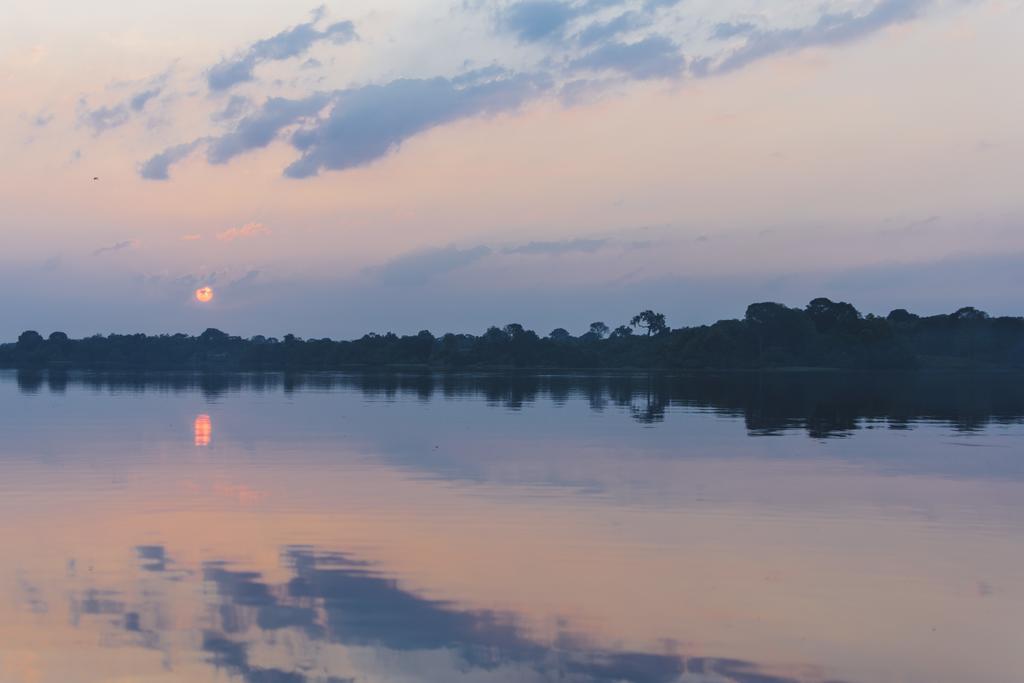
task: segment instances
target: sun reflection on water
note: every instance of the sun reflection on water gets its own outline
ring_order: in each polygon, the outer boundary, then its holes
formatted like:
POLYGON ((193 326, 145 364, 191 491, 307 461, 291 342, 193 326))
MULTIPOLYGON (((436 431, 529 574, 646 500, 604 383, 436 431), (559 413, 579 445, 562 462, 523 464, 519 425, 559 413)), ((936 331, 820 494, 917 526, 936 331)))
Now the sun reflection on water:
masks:
POLYGON ((206 414, 198 414, 194 421, 194 442, 196 446, 209 446, 212 432, 212 426, 210 416, 206 414))

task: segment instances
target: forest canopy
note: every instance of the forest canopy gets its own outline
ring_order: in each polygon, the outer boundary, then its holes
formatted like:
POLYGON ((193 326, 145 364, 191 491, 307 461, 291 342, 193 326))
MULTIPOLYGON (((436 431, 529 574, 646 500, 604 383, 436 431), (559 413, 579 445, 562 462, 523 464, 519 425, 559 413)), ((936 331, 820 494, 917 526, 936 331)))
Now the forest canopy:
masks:
POLYGON ((258 335, 247 339, 210 328, 198 336, 182 334, 112 334, 73 339, 59 330, 46 336, 31 330, 23 332, 15 342, 0 345, 0 367, 42 367, 151 369, 160 370, 309 370, 372 367, 426 366, 442 369, 523 368, 576 369, 626 368, 645 369, 752 369, 797 367, 883 370, 997 368, 1024 368, 1024 317, 995 317, 969 306, 949 314, 920 316, 898 308, 885 316, 863 315, 851 304, 817 297, 802 309, 768 301, 749 305, 742 319, 721 320, 711 325, 671 328, 663 313, 644 309, 625 324, 614 327, 598 320, 578 337, 559 327, 544 336, 517 323, 491 327, 479 335, 450 333, 437 336, 425 330, 413 335, 369 333, 356 340, 304 339, 289 334, 280 339, 258 335))

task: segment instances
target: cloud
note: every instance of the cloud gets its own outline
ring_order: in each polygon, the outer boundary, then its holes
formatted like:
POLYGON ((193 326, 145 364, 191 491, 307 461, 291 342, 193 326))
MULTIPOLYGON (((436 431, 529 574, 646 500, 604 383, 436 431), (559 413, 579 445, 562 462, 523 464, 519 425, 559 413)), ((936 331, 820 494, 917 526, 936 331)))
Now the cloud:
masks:
POLYGON ((79 124, 91 128, 95 135, 99 135, 108 130, 122 126, 129 121, 134 114, 142 113, 150 101, 157 97, 163 92, 171 73, 169 69, 145 81, 140 90, 130 94, 124 99, 112 105, 104 105, 91 109, 87 98, 83 97, 79 99, 77 112, 79 124))
POLYGON ((667 37, 654 35, 634 43, 610 42, 571 62, 571 68, 594 71, 617 71, 636 79, 671 78, 679 76, 685 67, 686 62, 677 45, 667 37))
POLYGON ((315 93, 307 97, 299 99, 291 99, 276 97, 269 98, 258 111, 242 119, 233 130, 222 136, 213 139, 207 151, 207 158, 210 163, 221 164, 228 162, 234 157, 245 152, 265 147, 271 143, 282 129, 314 116, 330 102, 332 96, 328 93, 315 93))
POLYGON ((207 71, 207 85, 212 92, 225 91, 243 82, 251 81, 254 77, 253 72, 256 66, 266 61, 279 61, 303 55, 314 45, 320 41, 329 40, 337 44, 343 44, 355 40, 357 36, 353 22, 343 21, 330 24, 322 30, 317 29, 316 25, 324 15, 322 8, 318 8, 314 13, 311 21, 291 27, 269 38, 259 40, 234 57, 222 60, 207 71))
POLYGON ((83 98, 80 102, 79 109, 79 122, 93 130, 94 134, 98 135, 110 129, 118 127, 126 123, 130 117, 130 111, 127 105, 123 103, 111 107, 103 106, 93 109, 89 108, 87 100, 83 98))
POLYGON ((200 139, 194 141, 173 146, 157 154, 141 164, 139 171, 141 178, 152 180, 168 180, 170 166, 186 158, 204 140, 200 139))
POLYGON ((716 24, 713 28, 711 35, 714 39, 721 40, 725 40, 739 36, 752 33, 757 28, 755 24, 748 22, 724 22, 716 24))
POLYGON ((581 238, 572 240, 560 241, 536 241, 521 245, 508 247, 501 250, 503 254, 534 255, 559 255, 569 253, 593 253, 607 246, 609 242, 605 239, 589 239, 581 238))
POLYGON ((221 241, 233 241, 236 239, 241 239, 272 234, 271 231, 261 223, 249 222, 240 227, 230 228, 217 234, 217 239, 221 241))
POLYGON ((754 30, 749 32, 746 43, 728 56, 713 69, 711 73, 724 73, 738 69, 760 59, 773 55, 818 46, 837 45, 860 39, 891 25, 907 21, 916 17, 929 0, 879 0, 870 11, 859 15, 849 12, 823 14, 813 25, 794 29, 754 30))
POLYGON ((48 111, 41 111, 32 118, 32 124, 37 127, 42 128, 48 126, 55 118, 53 113, 48 111))
POLYGON ((452 84, 458 87, 473 85, 509 76, 512 73, 507 69, 496 64, 492 64, 481 68, 466 71, 456 76, 451 79, 452 84))
POLYGON ((440 276, 471 265, 489 256, 496 255, 557 256, 574 253, 594 253, 611 245, 610 239, 579 238, 562 241, 537 241, 495 249, 485 245, 461 249, 453 245, 419 250, 401 256, 382 265, 367 270, 379 283, 389 285, 422 285, 440 276))
POLYGON ((184 158, 199 144, 208 141, 207 160, 213 164, 223 164, 241 154, 265 147, 275 140, 283 130, 292 126, 300 126, 289 139, 293 147, 302 152, 301 157, 285 169, 286 177, 301 178, 315 175, 322 169, 340 170, 365 165, 386 155, 411 136, 437 126, 464 118, 509 111, 552 86, 550 80, 541 75, 518 74, 457 85, 453 79, 402 79, 382 85, 374 85, 312 95, 302 99, 269 98, 259 110, 239 121, 234 129, 221 136, 169 148, 144 163, 139 171, 145 179, 167 179, 170 165, 184 158), (325 117, 318 116, 325 107, 331 107, 325 117))
POLYGON ((257 572, 232 570, 225 562, 210 562, 203 566, 203 580, 215 590, 221 608, 203 633, 201 647, 212 663, 251 683, 311 683, 306 673, 255 666, 247 640, 235 633, 242 610, 255 616, 254 621, 265 639, 279 629, 290 629, 301 637, 304 649, 318 648, 320 643, 339 643, 349 647, 372 646, 388 663, 388 671, 415 671, 411 678, 433 680, 510 680, 514 679, 541 680, 564 678, 580 683, 607 683, 615 680, 660 683, 679 680, 685 669, 704 672, 710 680, 770 683, 793 683, 789 680, 761 673, 759 666, 746 660, 689 658, 686 665, 681 655, 595 648, 570 635, 561 639, 557 648, 530 639, 516 614, 467 610, 411 592, 373 566, 342 553, 320 551, 312 547, 283 548, 283 559, 291 574, 283 584, 273 584, 257 572), (445 668, 424 673, 422 652, 444 652, 445 668))
POLYGON ((470 265, 491 254, 492 250, 487 245, 463 249, 451 245, 443 248, 425 249, 404 255, 368 271, 372 275, 382 284, 395 285, 421 285, 437 277, 470 265))
MULTIPOLYGON (((513 71, 498 63, 452 76, 404 78, 291 97, 270 97, 258 106, 237 95, 212 119, 229 127, 223 133, 166 149, 140 166, 143 178, 167 179, 170 167, 185 158, 197 145, 206 145, 206 162, 220 165, 281 140, 291 145, 299 154, 283 171, 286 177, 299 179, 315 176, 324 171, 360 168, 395 152, 406 140, 437 127, 469 118, 513 111, 529 101, 546 96, 557 96, 569 107, 626 80, 675 79, 687 74, 700 77, 727 72, 776 53, 855 40, 896 22, 910 19, 932 0, 876 0, 871 9, 858 15, 851 12, 825 13, 804 27, 784 29, 759 28, 750 22, 719 23, 712 28, 715 39, 735 38, 742 44, 713 47, 712 52, 687 59, 675 38, 649 30, 667 9, 679 4, 673 0, 517 0, 497 12, 497 28, 544 50, 535 68, 513 71)), ((349 21, 317 29, 324 11, 317 10, 311 20, 255 43, 234 58, 223 61, 207 73, 211 89, 225 89, 252 77, 254 67, 261 62, 305 55, 311 44, 330 38, 345 42, 356 38, 349 21)), ((120 125, 123 110, 93 111, 96 130, 120 125)))
POLYGON ((139 244, 137 240, 132 239, 119 242, 112 245, 99 248, 92 252, 92 256, 98 256, 107 253, 112 253, 134 248, 139 244))
POLYGON ((180 237, 184 241, 196 241, 202 239, 202 235, 198 234, 187 234, 180 237))
POLYGON ((259 279, 262 271, 255 269, 248 271, 240 277, 230 281, 226 284, 225 288, 229 291, 233 288, 238 288, 243 287, 252 283, 259 279))
POLYGON ((151 88, 138 93, 129 98, 128 103, 131 110, 135 112, 139 112, 143 110, 147 102, 160 94, 162 88, 151 88))
MULTIPOLYGON (((625 0, 585 0, 581 2, 568 2, 557 0, 521 0, 510 5, 500 12, 498 18, 498 28, 512 34, 522 43, 536 43, 540 42, 557 43, 565 38, 568 28, 575 21, 591 18, 605 10, 628 4, 625 0)), ((575 37, 581 45, 594 45, 613 38, 621 34, 650 24, 660 9, 674 6, 680 0, 648 0, 641 4, 639 9, 625 12, 607 21, 591 23, 575 37)), ((565 45, 558 45, 559 49, 564 49, 565 45)))
MULTIPOLYGON (((583 0, 576 2, 561 0, 521 0, 506 7, 498 16, 498 28, 512 34, 522 43, 547 43, 555 47, 554 59, 567 58, 571 69, 613 70, 638 79, 674 77, 682 73, 685 63, 677 45, 666 36, 648 35, 634 42, 622 42, 620 36, 652 25, 659 11, 678 5, 678 0, 647 0, 638 7, 603 21, 592 21, 574 36, 574 42, 566 38, 572 25, 595 18, 601 11, 629 4, 621 0, 583 0), (595 48, 590 53, 571 58, 574 46, 595 48)), ((859 14, 850 11, 825 13, 809 26, 789 29, 761 29, 749 22, 725 22, 714 25, 711 37, 721 40, 746 36, 746 43, 715 64, 715 59, 706 55, 695 59, 691 71, 699 76, 728 72, 770 55, 814 46, 839 44, 859 39, 892 24, 914 18, 932 0, 877 0, 869 11, 859 14)))
POLYGON ((382 86, 372 85, 337 92, 333 107, 327 117, 294 133, 291 144, 303 155, 285 169, 285 176, 303 178, 315 175, 322 169, 341 170, 365 165, 386 155, 412 136, 438 126, 465 118, 513 110, 552 85, 546 77, 522 74, 471 84, 461 88, 446 78, 396 80, 382 86))
POLYGON ((211 120, 218 122, 223 122, 236 120, 250 108, 252 103, 249 98, 241 95, 232 95, 222 110, 211 115, 211 120))
POLYGON ((499 25, 516 36, 520 42, 535 42, 545 40, 554 40, 562 37, 568 24, 577 15, 577 10, 568 4, 554 0, 524 0, 509 6, 500 14, 499 25))
POLYGON ((597 100, 604 91, 607 84, 608 79, 593 79, 581 78, 565 82, 559 90, 559 99, 567 108, 597 100))
POLYGON ((649 25, 651 20, 647 17, 638 12, 626 12, 606 22, 594 22, 581 31, 577 38, 581 45, 590 46, 604 42, 624 33, 649 25))

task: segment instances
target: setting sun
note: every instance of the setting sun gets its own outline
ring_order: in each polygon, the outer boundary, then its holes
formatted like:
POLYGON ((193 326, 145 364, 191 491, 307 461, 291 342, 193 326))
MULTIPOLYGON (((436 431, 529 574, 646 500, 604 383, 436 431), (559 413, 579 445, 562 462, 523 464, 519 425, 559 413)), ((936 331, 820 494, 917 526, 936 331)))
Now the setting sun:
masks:
POLYGON ((200 288, 195 291, 195 297, 197 301, 204 303, 211 301, 213 298, 213 290, 209 286, 205 286, 200 288))

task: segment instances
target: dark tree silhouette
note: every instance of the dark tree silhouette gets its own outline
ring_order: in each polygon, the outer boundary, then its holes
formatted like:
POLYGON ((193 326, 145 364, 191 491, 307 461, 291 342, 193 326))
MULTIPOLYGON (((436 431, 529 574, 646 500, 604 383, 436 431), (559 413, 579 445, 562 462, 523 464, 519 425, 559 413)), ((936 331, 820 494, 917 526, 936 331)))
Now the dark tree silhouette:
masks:
POLYGON ((640 328, 645 330, 647 336, 656 335, 668 331, 668 327, 666 323, 665 315, 651 310, 645 310, 631 319, 630 325, 635 328, 640 328))
POLYGON ((891 323, 900 324, 911 324, 920 319, 920 316, 911 313, 904 309, 901 308, 892 310, 888 315, 886 319, 891 323))
POLYGON ((515 339, 525 334, 526 332, 525 328, 519 323, 506 324, 503 331, 511 339, 515 339))
POLYGON ((15 343, 0 344, 0 367, 16 367, 30 377, 48 365, 50 373, 75 368, 105 369, 286 370, 340 369, 349 367, 426 366, 441 368, 546 368, 747 369, 777 367, 804 367, 897 370, 921 368, 958 369, 1024 369, 1024 317, 992 317, 976 308, 964 307, 948 315, 918 316, 899 308, 886 317, 862 316, 851 304, 819 298, 802 309, 768 301, 749 305, 742 320, 722 320, 710 325, 669 330, 664 315, 646 309, 630 323, 648 334, 634 337, 632 327, 622 324, 609 334, 604 323, 593 323, 588 332, 576 338, 560 327, 543 339, 519 323, 490 328, 481 335, 446 334, 438 338, 427 330, 405 337, 391 332, 369 333, 355 340, 303 339, 289 333, 282 338, 258 336, 246 340, 212 328, 195 337, 180 333, 154 336, 110 334, 71 340, 64 332, 53 332, 47 339, 32 329, 21 334, 15 343))
POLYGON ((229 335, 226 333, 214 328, 207 328, 199 337, 199 341, 205 344, 215 344, 223 342, 229 339, 229 335))
POLYGON ((27 330, 20 334, 17 341, 17 349, 24 351, 30 351, 39 348, 44 342, 43 337, 37 332, 33 330, 27 330))
POLYGON ((990 317, 986 312, 979 310, 974 307, 962 307, 953 313, 951 317, 959 321, 979 321, 986 320, 990 317))
POLYGON ((851 332, 861 318, 861 314, 851 304, 844 302, 833 302, 827 298, 821 297, 813 300, 807 305, 805 311, 814 323, 819 332, 827 333, 836 328, 851 332))

